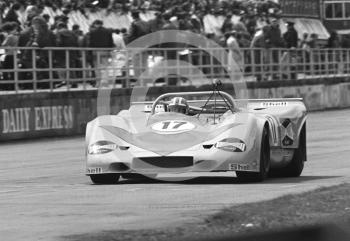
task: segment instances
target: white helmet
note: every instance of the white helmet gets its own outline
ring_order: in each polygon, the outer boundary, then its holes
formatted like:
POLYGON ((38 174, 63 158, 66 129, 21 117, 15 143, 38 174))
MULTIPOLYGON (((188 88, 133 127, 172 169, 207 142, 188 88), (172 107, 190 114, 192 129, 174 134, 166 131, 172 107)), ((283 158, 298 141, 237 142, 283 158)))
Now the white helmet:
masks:
POLYGON ((186 99, 185 99, 182 97, 173 97, 168 105, 168 108, 169 112, 174 112, 186 114, 188 111, 189 106, 188 105, 186 99))

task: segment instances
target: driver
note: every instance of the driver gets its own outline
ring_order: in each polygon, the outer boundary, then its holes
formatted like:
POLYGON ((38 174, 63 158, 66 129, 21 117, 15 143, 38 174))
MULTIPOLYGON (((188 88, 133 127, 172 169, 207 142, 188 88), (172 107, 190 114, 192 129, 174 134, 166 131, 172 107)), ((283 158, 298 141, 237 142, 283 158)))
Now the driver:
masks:
POLYGON ((182 97, 173 97, 168 105, 168 111, 170 112, 174 112, 179 113, 188 114, 189 107, 187 101, 182 97))

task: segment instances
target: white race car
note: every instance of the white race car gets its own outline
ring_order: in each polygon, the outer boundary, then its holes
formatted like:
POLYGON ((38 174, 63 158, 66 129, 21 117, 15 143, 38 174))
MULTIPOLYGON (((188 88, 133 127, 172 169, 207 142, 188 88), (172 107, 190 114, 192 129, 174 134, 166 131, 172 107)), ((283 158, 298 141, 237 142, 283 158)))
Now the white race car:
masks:
POLYGON ((116 183, 120 176, 127 176, 138 174, 154 176, 160 173, 215 172, 235 171, 238 178, 244 181, 262 181, 270 175, 287 176, 299 176, 303 169, 306 158, 306 108, 301 99, 281 99, 249 100, 244 108, 238 107, 241 100, 235 100, 227 92, 217 91, 168 93, 160 96, 153 102, 144 102, 132 103, 130 109, 121 111, 116 115, 99 116, 87 124, 86 133, 86 175, 90 176, 92 182, 97 184, 116 183), (175 97, 186 97, 188 105, 186 113, 169 112, 169 106, 170 100, 175 97))

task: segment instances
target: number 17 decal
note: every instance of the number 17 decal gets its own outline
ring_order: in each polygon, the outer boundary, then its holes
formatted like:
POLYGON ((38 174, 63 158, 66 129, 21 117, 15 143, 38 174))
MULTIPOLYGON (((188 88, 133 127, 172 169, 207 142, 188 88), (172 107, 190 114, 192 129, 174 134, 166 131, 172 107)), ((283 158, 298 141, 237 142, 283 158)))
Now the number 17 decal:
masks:
POLYGON ((176 129, 183 125, 187 123, 188 122, 182 121, 163 121, 165 122, 161 122, 163 123, 163 128, 161 129, 176 129))
POLYGON ((186 121, 176 120, 168 120, 159 122, 153 124, 151 128, 155 131, 160 133, 163 134, 174 134, 183 132, 191 130, 195 128, 194 124, 191 123, 186 121))

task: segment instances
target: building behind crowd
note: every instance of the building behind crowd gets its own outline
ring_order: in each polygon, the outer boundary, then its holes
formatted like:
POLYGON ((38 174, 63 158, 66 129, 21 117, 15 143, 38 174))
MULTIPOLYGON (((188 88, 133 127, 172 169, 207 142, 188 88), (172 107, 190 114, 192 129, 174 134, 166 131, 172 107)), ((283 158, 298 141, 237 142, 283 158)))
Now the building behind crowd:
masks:
POLYGON ((323 20, 324 23, 327 28, 327 29, 336 31, 337 33, 341 35, 350 34, 350 1, 348 0, 322 0, 321 8, 321 12, 323 20))
MULTIPOLYGON (((282 15, 284 22, 293 22, 294 26, 298 33, 300 39, 302 39, 303 34, 317 34, 319 40, 325 42, 330 36, 329 32, 324 24, 323 25, 322 18, 320 0, 279 0, 280 6, 281 4, 282 15)), ((281 24, 282 31, 285 31, 285 26, 281 24)))

